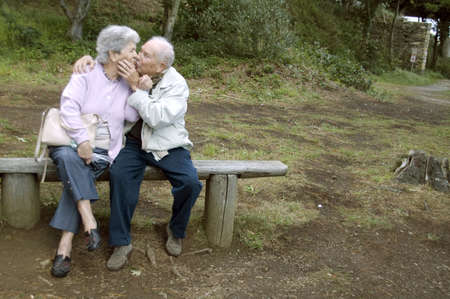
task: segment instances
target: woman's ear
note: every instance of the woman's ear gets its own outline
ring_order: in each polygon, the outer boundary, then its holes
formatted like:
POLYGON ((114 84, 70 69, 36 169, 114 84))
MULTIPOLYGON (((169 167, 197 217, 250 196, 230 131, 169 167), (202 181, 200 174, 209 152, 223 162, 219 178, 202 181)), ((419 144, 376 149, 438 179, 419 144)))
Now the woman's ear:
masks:
POLYGON ((109 57, 109 59, 113 62, 117 62, 119 59, 119 55, 121 54, 110 50, 108 51, 109 57))

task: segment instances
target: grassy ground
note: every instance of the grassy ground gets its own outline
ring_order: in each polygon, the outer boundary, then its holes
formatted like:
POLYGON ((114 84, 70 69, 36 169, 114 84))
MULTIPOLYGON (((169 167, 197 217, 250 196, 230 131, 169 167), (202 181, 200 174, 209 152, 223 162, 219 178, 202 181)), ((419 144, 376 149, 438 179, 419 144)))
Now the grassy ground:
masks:
MULTIPOLYGON (((184 277, 176 277, 167 267, 172 263, 162 250, 163 228, 170 214, 171 197, 168 182, 145 183, 141 191, 140 202, 133 221, 134 246, 144 248, 149 245, 155 248, 159 264, 156 270, 138 255, 121 274, 111 274, 103 267, 109 253, 106 248, 94 257, 100 263, 90 264, 79 239, 74 251, 75 268, 65 283, 76 287, 79 293, 70 293, 74 296, 86 295, 91 279, 100 275, 105 283, 94 295, 105 297, 120 294, 126 297, 141 296, 161 296, 198 298, 204 296, 243 298, 264 296, 277 297, 423 297, 436 298, 450 295, 448 258, 450 204, 448 195, 434 191, 427 186, 402 185, 394 182, 392 168, 399 157, 412 149, 421 149, 434 156, 449 157, 450 129, 448 90, 438 90, 432 94, 446 103, 429 102, 414 97, 416 91, 404 85, 378 82, 372 95, 344 88, 332 82, 313 83, 286 76, 281 69, 274 68, 254 75, 255 65, 221 62, 209 71, 212 76, 201 79, 188 79, 191 95, 186 122, 195 147, 192 153, 193 159, 243 159, 280 160, 290 167, 287 177, 240 180, 233 246, 228 250, 215 249, 212 255, 195 257, 181 257, 174 262, 184 277), (141 276, 135 277, 136 269, 142 272, 141 276), (125 277, 127 282, 117 283, 125 277)), ((61 65, 58 74, 49 76, 47 66, 20 64, 13 67, 3 60, 0 69, 9 76, 0 76, 0 153, 2 157, 32 156, 41 111, 47 106, 58 105, 59 95, 70 73, 70 65, 61 65)), ((34 294, 64 296, 65 289, 48 275, 48 267, 37 264, 51 258, 58 238, 46 225, 56 207, 60 192, 59 184, 43 184, 41 188, 43 211, 42 221, 32 234, 40 235, 46 242, 34 242, 34 237, 5 225, 1 226, 0 248, 21 244, 33 249, 30 260, 11 257, 22 267, 0 266, 1 277, 7 278, 7 284, 0 288, 0 295, 25 295, 34 294), (26 281, 35 281, 24 288, 21 278, 24 274, 26 281), (39 276, 49 281, 53 286, 37 280, 39 276)), ((185 244, 186 252, 208 247, 202 225, 204 198, 203 192, 194 209, 185 244)), ((93 206, 101 224, 106 239, 109 214, 108 185, 103 183, 98 186, 102 199, 93 206)))

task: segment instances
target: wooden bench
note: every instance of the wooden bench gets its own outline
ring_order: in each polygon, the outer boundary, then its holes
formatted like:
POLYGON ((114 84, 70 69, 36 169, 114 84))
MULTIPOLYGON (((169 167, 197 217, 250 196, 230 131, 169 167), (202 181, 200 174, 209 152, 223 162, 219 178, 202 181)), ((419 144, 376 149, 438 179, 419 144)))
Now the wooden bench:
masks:
MULTIPOLYGON (((210 244, 222 247, 227 247, 231 244, 233 232, 234 217, 237 200, 237 179, 282 176, 286 175, 288 167, 280 161, 237 161, 215 160, 195 160, 194 164, 201 180, 206 180, 205 201, 206 233, 210 244)), ((40 220, 40 179, 44 166, 44 162, 38 163, 32 158, 0 158, 0 175, 2 179, 2 190, 0 210, 0 219, 3 218, 11 227, 30 229, 40 220)), ((143 180, 166 180, 165 176, 159 169, 152 167, 147 167, 143 180)), ((55 165, 49 159, 46 182, 58 182, 55 165)), ((109 175, 107 171, 97 180, 102 181, 109 181, 109 175)))

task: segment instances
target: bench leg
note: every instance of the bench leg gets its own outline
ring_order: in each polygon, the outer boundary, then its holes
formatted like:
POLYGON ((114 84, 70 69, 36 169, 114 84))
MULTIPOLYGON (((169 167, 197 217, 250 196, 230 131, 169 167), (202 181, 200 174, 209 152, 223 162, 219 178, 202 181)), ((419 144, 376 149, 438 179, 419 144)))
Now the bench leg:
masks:
POLYGON ((207 181, 206 192, 205 212, 206 220, 206 231, 209 243, 216 246, 223 247, 228 247, 231 245, 233 234, 234 218, 237 201, 237 175, 211 175, 207 181))
POLYGON ((3 217, 10 226, 17 228, 31 229, 39 220, 40 216, 40 203, 39 198, 40 194, 39 189, 40 185, 36 174, 3 174, 2 179, 2 207, 3 217))

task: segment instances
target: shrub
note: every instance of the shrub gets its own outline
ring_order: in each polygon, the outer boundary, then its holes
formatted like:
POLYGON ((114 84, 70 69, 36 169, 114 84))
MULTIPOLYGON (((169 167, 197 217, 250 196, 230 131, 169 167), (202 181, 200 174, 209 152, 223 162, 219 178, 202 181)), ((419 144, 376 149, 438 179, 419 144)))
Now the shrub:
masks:
POLYGON ((445 77, 450 79, 450 58, 439 58, 436 65, 436 71, 440 72, 445 77))
POLYGON ((315 45, 300 45, 298 50, 300 54, 297 59, 300 62, 307 61, 315 67, 320 69, 332 80, 340 82, 346 86, 355 88, 366 92, 371 86, 372 82, 370 78, 370 74, 362 65, 352 58, 351 53, 343 54, 332 54, 318 43, 313 44, 315 45))
POLYGON ((208 52, 219 55, 228 54, 244 57, 278 57, 292 44, 293 36, 289 28, 289 16, 285 8, 285 0, 231 0, 227 1, 215 0, 188 0, 186 5, 181 7, 179 21, 176 27, 176 34, 184 38, 189 38, 197 40, 208 40, 208 52))

